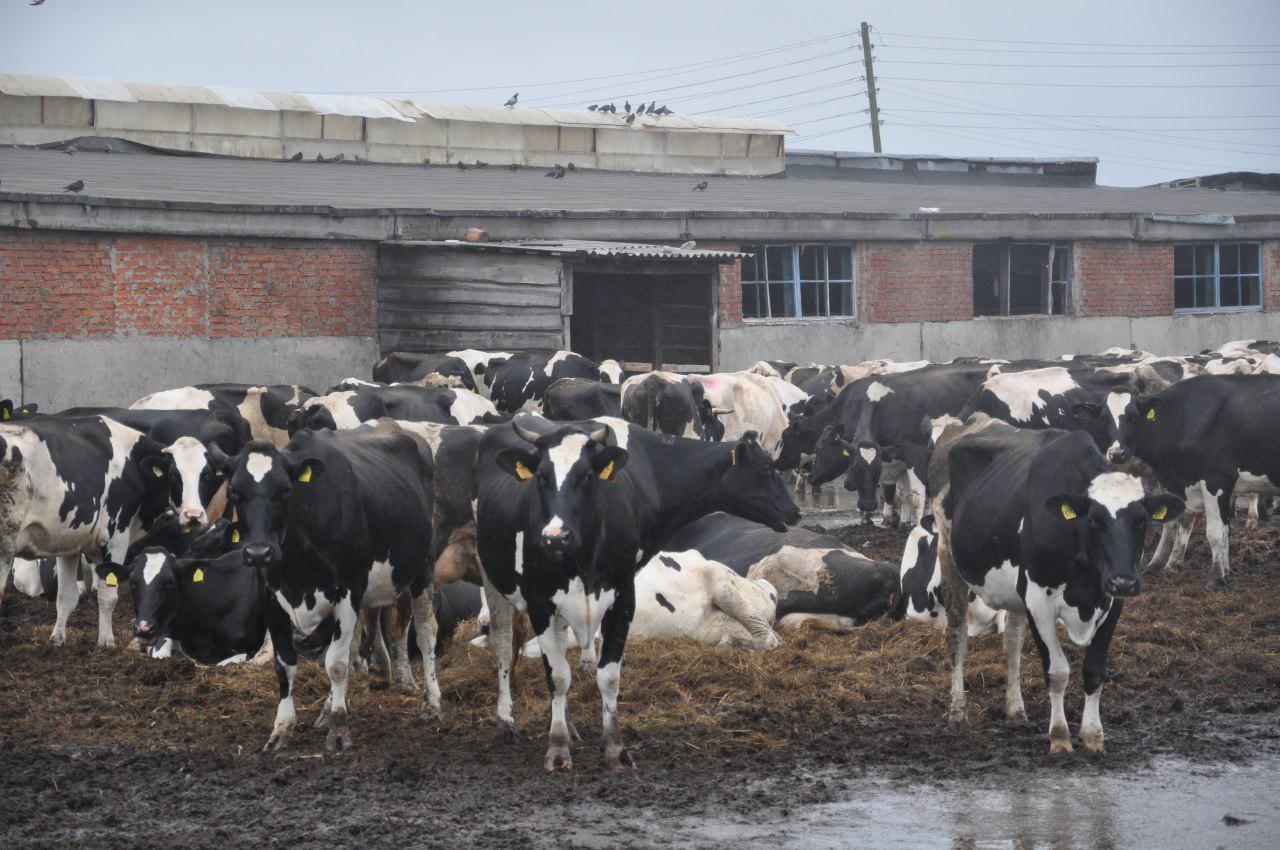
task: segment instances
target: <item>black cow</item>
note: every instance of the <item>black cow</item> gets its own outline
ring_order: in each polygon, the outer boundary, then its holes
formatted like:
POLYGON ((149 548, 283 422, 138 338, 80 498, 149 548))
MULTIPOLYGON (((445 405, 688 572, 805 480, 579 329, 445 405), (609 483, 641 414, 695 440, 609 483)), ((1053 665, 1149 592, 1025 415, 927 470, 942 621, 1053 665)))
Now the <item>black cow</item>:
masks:
POLYGON ((379 418, 445 424, 470 424, 495 415, 496 411, 490 401, 466 389, 410 385, 380 386, 366 384, 311 398, 289 416, 288 431, 295 436, 301 429, 349 429, 379 418))
POLYGON ((706 397, 704 385, 677 373, 663 372, 652 372, 631 377, 621 386, 621 418, 631 423, 667 435, 717 441, 722 440, 725 428, 717 417, 732 410, 714 408, 706 397))
POLYGON ((477 390, 476 381, 466 361, 457 356, 424 354, 407 352, 391 352, 376 363, 372 370, 372 377, 375 382, 386 383, 408 383, 418 381, 433 375, 445 378, 457 378, 463 388, 473 391, 477 390))
MULTIPOLYGON (((1228 533, 1234 495, 1238 493, 1280 494, 1280 447, 1275 438, 1276 423, 1280 420, 1280 375, 1203 375, 1172 385, 1158 394, 1134 397, 1123 413, 1119 438, 1121 445, 1150 467, 1163 488, 1172 493, 1184 494, 1191 512, 1205 511, 1207 536, 1216 573, 1212 583, 1221 586, 1230 570, 1228 533)), ((1152 564, 1168 554, 1170 567, 1180 561, 1190 535, 1191 523, 1183 521, 1175 541, 1163 539, 1152 564)))
MULTIPOLYGON (((233 459, 213 453, 229 476, 228 500, 236 512, 244 562, 261 573, 262 579, 292 620, 294 641, 311 650, 326 647, 325 665, 332 684, 325 717, 329 726, 327 749, 351 746, 346 697, 351 642, 361 610, 389 606, 405 590, 411 594, 417 641, 423 649, 425 717, 439 715, 439 690, 435 677, 431 562, 432 464, 430 450, 417 438, 387 420, 373 426, 343 431, 301 431, 283 450, 262 441, 251 442, 233 459)), ((290 697, 296 664, 276 646, 276 663, 284 667, 288 684, 282 687, 280 708, 266 750, 284 747, 297 720, 290 697)))
POLYGON ((0 401, 0 422, 8 422, 17 419, 25 418, 36 413, 38 409, 38 404, 27 404, 15 405, 11 399, 4 399, 0 401))
POLYGON ((239 414, 247 426, 253 439, 267 441, 282 447, 288 440, 288 422, 290 414, 316 393, 300 385, 279 385, 259 386, 240 384, 221 383, 189 386, 153 393, 133 403, 131 409, 169 410, 188 409, 226 410, 239 414))
POLYGON ((561 350, 549 355, 527 352, 518 353, 496 363, 492 363, 482 376, 490 391, 490 397, 499 412, 511 414, 525 410, 541 411, 541 403, 548 387, 558 379, 574 377, 600 381, 599 365, 584 356, 568 351, 561 350))
MULTIPOLYGON (((92 564, 123 559, 136 524, 147 525, 159 515, 165 496, 158 478, 146 471, 163 447, 141 432, 104 417, 35 417, 16 423, 0 424, 0 595, 7 583, 14 556, 31 559, 53 556, 58 558, 57 617, 49 642, 54 646, 65 644, 67 619, 79 600, 77 579, 82 555, 92 564)), ((95 581, 99 607, 98 646, 114 646, 111 619, 117 595, 116 586, 95 581)))
MULTIPOLYGON (((603 702, 604 757, 606 766, 616 767, 631 760, 618 734, 617 707, 621 659, 635 605, 633 580, 640 566, 662 549, 672 532, 709 511, 726 510, 783 530, 800 516, 770 459, 751 433, 733 443, 711 443, 664 436, 616 419, 554 424, 539 417, 518 417, 512 424, 491 427, 481 441, 478 465, 478 546, 491 612, 509 604, 527 612, 545 659, 551 702, 550 740, 545 765, 549 771, 572 767, 566 711, 570 670, 557 621, 569 624, 584 649, 599 627, 604 635, 596 675, 603 702)), ((510 639, 495 615, 490 639, 499 663, 499 730, 513 733, 509 679, 510 639)))
POLYGON ((804 622, 815 621, 833 629, 846 630, 880 616, 894 608, 898 594, 898 571, 890 564, 872 561, 844 545, 838 538, 797 528, 781 532, 749 520, 722 513, 712 513, 675 532, 664 548, 668 551, 694 550, 704 558, 725 564, 742 577, 767 580, 777 590, 777 616, 780 628, 795 628, 804 622))
POLYGON ((965 724, 963 670, 968 638, 967 622, 968 590, 994 609, 1006 611, 1005 653, 1008 670, 1005 715, 1012 721, 1026 720, 1018 672, 1024 628, 1028 620, 1044 667, 1051 703, 1050 752, 1072 750, 1063 704, 1069 669, 1056 629, 1061 622, 1073 642, 1085 647, 1084 674, 1085 705, 1080 733, 1085 746, 1093 751, 1104 748, 1099 708, 1108 647, 1126 597, 1140 592, 1139 558, 1149 522, 1174 520, 1183 509, 1183 501, 1170 495, 1146 496, 1140 478, 1113 470, 1087 434, 1054 429, 1025 430, 979 417, 973 423, 948 427, 930 464, 929 485, 939 537, 937 552, 943 578, 953 670, 948 724, 957 729, 965 724))
POLYGON ((572 421, 607 416, 617 417, 621 415, 621 388, 620 384, 595 381, 584 378, 566 378, 555 381, 547 390, 543 401, 544 415, 553 420, 572 421))

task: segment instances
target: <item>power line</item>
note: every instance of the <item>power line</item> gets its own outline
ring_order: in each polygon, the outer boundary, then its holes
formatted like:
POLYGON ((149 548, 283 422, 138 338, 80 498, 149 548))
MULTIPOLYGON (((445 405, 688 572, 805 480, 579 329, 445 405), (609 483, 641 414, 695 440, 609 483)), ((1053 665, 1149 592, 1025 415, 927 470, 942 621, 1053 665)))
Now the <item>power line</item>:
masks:
POLYGON ((1280 83, 1248 83, 1212 84, 1190 83, 1062 83, 1018 81, 969 80, 903 77, 881 77, 882 80, 898 82, 902 81, 956 84, 1051 87, 1082 88, 1172 88, 1176 89, 1199 88, 1280 88, 1280 83))
POLYGON ((705 110, 709 113, 718 112, 725 112, 731 110, 759 104, 774 100, 778 100, 842 86, 858 81, 856 78, 851 78, 790 93, 732 105, 712 107, 705 110))
POLYGON ((814 123, 857 115, 864 114, 866 110, 858 110, 854 111, 831 115, 820 118, 801 120, 803 121, 791 121, 786 123, 794 125, 814 123))
POLYGON ((858 97, 866 92, 857 92, 850 94, 843 94, 839 96, 792 106, 746 115, 730 116, 733 117, 757 118, 797 111, 811 107, 849 100, 854 97, 858 97))
POLYGON ((848 126, 797 137, 791 140, 791 142, 804 141, 831 135, 852 130, 861 129, 870 126, 870 122, 865 122, 861 124, 848 126))
MULTIPOLYGON (((1077 132, 1089 132, 1100 129, 1122 132, 1160 133, 1178 131, 1234 132, 1253 131, 1269 131, 1280 130, 1280 126, 1229 128, 1206 128, 1202 126, 1182 127, 1136 128, 1090 126, 1084 127, 1054 127, 1050 126, 1029 128, 1025 125, 1010 126, 990 125, 940 124, 913 124, 897 123, 897 126, 930 126, 959 129, 1017 130, 1022 129, 1055 130, 1077 132)), ((963 114, 976 115, 982 114, 975 110, 963 114)), ((894 112, 903 111, 895 108, 894 112)), ((1009 116, 992 116, 996 117, 1011 117, 1009 116)))
POLYGON ((745 60, 801 48, 827 41, 854 35, 855 31, 843 31, 761 50, 707 59, 685 64, 614 74, 536 83, 522 83, 460 88, 449 88, 426 90, 387 89, 358 91, 322 92, 326 94, 373 95, 385 92, 394 92, 404 94, 428 94, 491 91, 509 91, 523 89, 531 89, 596 81, 615 80, 619 78, 683 70, 691 71, 702 70, 722 64, 726 65, 745 60))
MULTIPOLYGON (((1199 120, 1274 119, 1280 119, 1280 115, 1177 115, 1165 116, 1143 115, 1086 114, 1031 113, 1021 112, 1017 114, 1029 117, 1056 118, 1060 119, 1075 118, 1093 118, 1143 120, 1199 120)), ((951 110, 895 107, 896 112, 916 112, 938 114, 975 114, 976 110, 951 110)))
POLYGON ((1151 65, 1074 63, 1070 64, 991 63, 934 60, 890 59, 876 59, 882 64, 907 64, 938 65, 962 67, 1012 68, 1031 69, 1041 68, 1050 69, 1125 69, 1146 70, 1169 69, 1249 68, 1280 66, 1280 62, 1238 63, 1172 64, 1155 64, 1151 65))
POLYGON ((926 45, 892 44, 882 41, 880 46, 893 48, 897 50, 912 50, 975 53, 1056 55, 1142 56, 1158 56, 1171 55, 1176 56, 1199 55, 1225 56, 1240 55, 1260 55, 1280 53, 1280 48, 1253 50, 1197 50, 1193 49, 1181 50, 1136 51, 1092 50, 1053 50, 1026 48, 951 47, 926 45))
POLYGON ((1269 47, 1280 48, 1280 44, 1274 43, 1246 44, 1210 44, 1198 43, 1184 44, 1162 43, 1124 43, 1090 42, 1039 41, 982 38, 884 32, 877 29, 876 32, 881 35, 921 39, 986 43, 1062 46, 1109 47, 1141 48, 1148 47, 1190 48, 1203 47, 1269 47))
MULTIPOLYGON (((839 68, 848 67, 856 63, 846 62, 820 69, 768 80, 763 82, 751 83, 744 85, 711 92, 692 94, 683 99, 682 103, 691 100, 696 100, 721 94, 755 88, 766 85, 818 74, 839 68)), ((707 114, 705 111, 697 114, 707 114)))

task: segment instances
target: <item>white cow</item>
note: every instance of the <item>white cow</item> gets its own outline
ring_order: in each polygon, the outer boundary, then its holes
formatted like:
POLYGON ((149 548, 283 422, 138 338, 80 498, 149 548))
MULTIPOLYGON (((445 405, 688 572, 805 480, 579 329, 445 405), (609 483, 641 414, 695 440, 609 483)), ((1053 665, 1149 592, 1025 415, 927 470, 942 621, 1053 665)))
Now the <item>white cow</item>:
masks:
POLYGON ((746 372, 705 374, 691 375, 687 379, 702 385, 706 398, 716 410, 729 411, 720 414, 720 421, 726 430, 721 440, 727 442, 736 440, 749 431, 756 431, 760 446, 776 459, 781 446, 782 433, 789 423, 787 414, 789 405, 780 394, 779 387, 787 384, 783 380, 746 372))

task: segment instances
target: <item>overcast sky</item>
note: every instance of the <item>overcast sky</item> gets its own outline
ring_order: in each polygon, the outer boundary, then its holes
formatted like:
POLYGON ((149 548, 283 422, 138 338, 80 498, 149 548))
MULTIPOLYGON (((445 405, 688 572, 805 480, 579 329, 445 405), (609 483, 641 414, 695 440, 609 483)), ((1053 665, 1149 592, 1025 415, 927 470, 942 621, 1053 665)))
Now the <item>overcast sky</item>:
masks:
POLYGON ((595 101, 656 100, 679 112, 774 117, 798 130, 791 147, 870 151, 863 77, 861 58, 850 35, 864 18, 876 28, 874 54, 886 152, 1000 156, 1098 156, 1101 182, 1139 186, 1175 177, 1238 169, 1280 171, 1280 0, 1205 0, 1029 2, 825 2, 647 0, 643 2, 437 3, 424 0, 221 0, 207 4, 177 0, 49 0, 35 8, 25 0, 0 0, 0 71, 95 76, 130 80, 222 85, 282 91, 412 94, 420 99, 500 104, 517 89, 527 105, 584 106, 595 101))

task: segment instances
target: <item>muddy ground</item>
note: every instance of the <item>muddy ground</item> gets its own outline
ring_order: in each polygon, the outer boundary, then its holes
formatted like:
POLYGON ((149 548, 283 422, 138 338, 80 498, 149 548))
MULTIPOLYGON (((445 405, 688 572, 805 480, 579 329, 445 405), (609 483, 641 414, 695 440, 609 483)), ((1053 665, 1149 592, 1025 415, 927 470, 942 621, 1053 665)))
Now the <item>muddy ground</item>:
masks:
MULTIPOLYGON (((1207 589, 1208 553, 1197 532, 1185 572, 1148 576, 1144 594, 1128 606, 1111 648, 1114 679, 1102 699, 1108 752, 1050 758, 1045 737, 1048 706, 1039 665, 1029 640, 1022 669, 1030 725, 1011 729, 1002 719, 1003 677, 998 638, 977 639, 969 645, 970 730, 954 736, 943 729, 947 673, 943 636, 917 623, 875 622, 848 636, 806 630, 767 654, 713 649, 686 643, 630 642, 624 666, 621 713, 639 767, 616 773, 602 771, 599 758, 599 703, 593 676, 576 675, 569 711, 585 739, 575 747, 576 770, 551 777, 542 772, 547 704, 540 666, 522 661, 515 698, 522 739, 508 744, 493 739, 494 688, 490 655, 463 640, 452 646, 441 671, 446 723, 432 727, 417 719, 416 697, 370 689, 365 678, 354 679, 350 699, 356 750, 337 756, 324 754, 323 733, 308 726, 325 697, 325 676, 314 663, 300 669, 297 698, 302 727, 286 755, 260 755, 275 711, 274 674, 263 668, 198 668, 185 660, 149 661, 125 651, 93 648, 97 605, 85 599, 70 622, 68 646, 54 651, 44 645, 54 615, 51 604, 8 593, 0 625, 0 846, 189 846, 573 846, 647 846, 662 836, 644 824, 650 815, 785 820, 792 808, 837 801, 861 778, 911 787, 981 774, 1021 782, 1027 771, 1061 776, 1118 775, 1168 757, 1218 766, 1280 755, 1280 615, 1275 589, 1280 577, 1280 520, 1254 533, 1232 526, 1234 576, 1225 592, 1207 589)), ((852 528, 841 533, 865 553, 897 562, 905 532, 852 528)), ((1067 715, 1076 728, 1082 701, 1078 652, 1073 652, 1067 715)), ((126 598, 117 610, 117 639, 125 636, 132 605, 126 598)))

